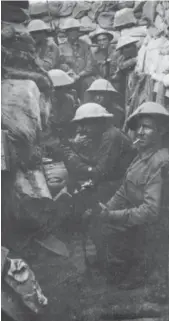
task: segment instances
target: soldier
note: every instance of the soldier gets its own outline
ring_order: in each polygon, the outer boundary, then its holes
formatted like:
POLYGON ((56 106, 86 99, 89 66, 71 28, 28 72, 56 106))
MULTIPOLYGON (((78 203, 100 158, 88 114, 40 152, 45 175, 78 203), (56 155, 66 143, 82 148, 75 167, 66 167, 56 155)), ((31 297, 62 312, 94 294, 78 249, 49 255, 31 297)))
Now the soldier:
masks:
POLYGON ((91 179, 97 190, 98 199, 108 199, 112 188, 116 190, 120 183, 118 182, 122 179, 126 169, 134 157, 130 139, 112 124, 113 115, 107 112, 105 108, 98 104, 94 103, 88 103, 80 106, 77 110, 75 116, 72 121, 77 127, 77 135, 72 143, 69 142, 64 139, 61 140, 62 157, 69 174, 71 186, 73 189, 79 181, 85 181, 91 179))
POLYGON ((47 128, 43 138, 43 143, 48 153, 50 152, 53 158, 53 153, 59 157, 59 151, 58 146, 60 133, 64 131, 64 135, 70 135, 69 126, 70 122, 73 118, 75 114, 77 106, 77 101, 76 103, 74 92, 73 90, 74 80, 70 77, 64 71, 57 69, 49 70, 48 74, 53 84, 52 107, 47 128))
POLYGON ((118 91, 117 84, 117 63, 118 53, 116 50, 115 44, 110 43, 114 37, 112 33, 106 30, 99 28, 98 30, 93 33, 90 37, 94 46, 95 44, 97 47, 94 54, 95 66, 95 71, 98 78, 103 78, 109 80, 115 87, 118 91))
POLYGON ((118 64, 118 69, 119 89, 122 94, 123 92, 123 97, 122 95, 123 100, 122 105, 125 109, 126 119, 127 119, 128 114, 128 110, 129 98, 130 100, 132 93, 133 95, 133 87, 132 82, 134 81, 135 73, 136 72, 134 72, 137 59, 137 52, 138 50, 136 44, 139 40, 131 37, 121 37, 118 42, 117 45, 116 49, 119 53, 119 56, 117 64, 118 64))
POLYGON ((118 101, 120 96, 116 89, 112 86, 110 82, 104 79, 96 79, 87 90, 86 93, 87 94, 86 99, 88 102, 91 101, 95 102, 105 107, 108 112, 114 114, 113 121, 114 126, 118 128, 122 128, 124 121, 124 115, 125 117, 124 111, 119 105, 118 101))
POLYGON ((52 38, 48 36, 48 31, 49 33, 50 29, 46 24, 46 23, 41 20, 36 19, 38 20, 33 20, 29 23, 28 28, 28 30, 31 35, 35 41, 36 45, 36 47, 37 59, 39 64, 44 70, 48 71, 55 68, 58 68, 60 62, 60 58, 59 49, 58 47, 52 38))
POLYGON ((129 128, 135 132, 136 144, 138 150, 138 154, 129 167, 126 173, 124 181, 121 187, 109 201, 101 213, 106 223, 102 223, 102 232, 97 231, 99 237, 96 242, 100 242, 98 246, 103 261, 107 262, 112 277, 115 278, 116 273, 121 273, 121 281, 125 283, 125 287, 136 287, 146 282, 147 278, 156 266, 154 249, 159 250, 159 244, 158 235, 160 223, 163 227, 163 231, 161 231, 160 242, 162 241, 162 236, 164 232, 164 225, 161 207, 161 194, 163 181, 161 171, 165 165, 169 164, 169 150, 163 147, 163 139, 169 127, 169 114, 164 107, 157 103, 151 102, 146 102, 141 105, 129 118, 127 123, 129 128), (105 259, 104 252, 109 258, 109 262, 105 259))
POLYGON ((74 74, 74 78, 77 83, 77 90, 78 94, 81 99, 83 98, 84 92, 92 82, 93 78, 91 78, 93 74, 93 58, 92 53, 88 44, 81 39, 79 39, 80 33, 80 24, 75 18, 69 18, 66 22, 63 28, 67 36, 67 42, 59 45, 61 55, 61 59, 62 63, 61 68, 65 71, 73 70, 74 74))

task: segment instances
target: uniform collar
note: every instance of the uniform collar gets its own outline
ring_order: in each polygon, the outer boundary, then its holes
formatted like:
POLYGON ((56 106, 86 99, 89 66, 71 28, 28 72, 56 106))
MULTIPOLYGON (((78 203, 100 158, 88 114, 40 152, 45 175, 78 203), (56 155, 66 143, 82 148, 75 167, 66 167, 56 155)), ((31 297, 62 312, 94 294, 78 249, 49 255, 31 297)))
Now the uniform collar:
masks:
POLYGON ((156 146, 154 147, 153 147, 149 149, 141 154, 138 154, 137 158, 143 160, 141 161, 146 161, 154 154, 160 149, 158 145, 158 147, 156 146))

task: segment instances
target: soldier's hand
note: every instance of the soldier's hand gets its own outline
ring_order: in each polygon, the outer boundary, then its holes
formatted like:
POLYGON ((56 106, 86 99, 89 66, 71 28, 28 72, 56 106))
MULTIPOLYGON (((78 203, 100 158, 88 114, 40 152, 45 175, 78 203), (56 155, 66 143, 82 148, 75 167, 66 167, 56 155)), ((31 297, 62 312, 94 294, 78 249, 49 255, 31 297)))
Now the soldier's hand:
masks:
POLYGON ((73 77, 73 78, 76 83, 79 79, 80 81, 80 75, 76 75, 74 76, 73 77))
POLYGON ((103 203, 99 202, 99 205, 101 209, 100 214, 101 217, 103 218, 107 218, 109 215, 109 210, 108 209, 103 203))

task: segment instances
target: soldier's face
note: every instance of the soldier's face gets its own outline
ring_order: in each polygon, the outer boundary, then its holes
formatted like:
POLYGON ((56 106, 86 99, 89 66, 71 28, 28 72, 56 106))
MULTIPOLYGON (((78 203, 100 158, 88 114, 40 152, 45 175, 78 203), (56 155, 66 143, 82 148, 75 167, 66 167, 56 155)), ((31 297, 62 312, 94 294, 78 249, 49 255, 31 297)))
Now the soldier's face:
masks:
POLYGON ((79 33, 78 29, 71 29, 67 31, 68 40, 72 42, 76 41, 78 38, 79 37, 79 33))
POLYGON ((103 106, 104 106, 104 103, 105 99, 104 95, 98 94, 96 94, 94 98, 95 102, 103 106))
POLYGON ((136 135, 137 136, 135 137, 139 139, 138 146, 139 147, 143 149, 146 149, 153 146, 158 141, 159 135, 160 135, 155 121, 153 118, 145 116, 140 118, 137 123, 136 135))
POLYGON ((122 48, 122 53, 126 59, 127 58, 133 57, 133 53, 135 52, 136 54, 136 45, 134 44, 130 44, 125 46, 122 48))
POLYGON ((101 34, 103 35, 98 35, 97 38, 97 43, 100 48, 104 49, 108 47, 109 45, 109 39, 107 35, 101 34))
POLYGON ((86 135, 89 138, 93 136, 97 131, 98 133, 98 130, 99 126, 97 122, 93 120, 87 120, 89 121, 84 121, 83 123, 83 121, 79 124, 77 128, 77 132, 82 135, 86 135))

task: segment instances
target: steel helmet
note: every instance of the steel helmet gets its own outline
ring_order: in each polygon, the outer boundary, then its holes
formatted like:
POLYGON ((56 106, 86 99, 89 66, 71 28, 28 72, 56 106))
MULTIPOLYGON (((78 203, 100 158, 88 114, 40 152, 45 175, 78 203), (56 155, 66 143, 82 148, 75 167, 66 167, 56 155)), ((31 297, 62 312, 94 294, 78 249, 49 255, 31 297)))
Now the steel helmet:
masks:
POLYGON ((75 115, 72 121, 80 121, 85 119, 98 118, 113 118, 113 114, 110 114, 105 108, 100 105, 96 103, 88 103, 81 105, 77 110, 75 115))
POLYGON ((112 33, 104 29, 100 28, 97 29, 97 30, 90 34, 90 38, 93 43, 96 43, 97 41, 97 36, 103 34, 107 35, 110 41, 112 41, 114 37, 112 33))
POLYGON ((81 25, 79 21, 73 18, 68 18, 65 22, 62 27, 62 29, 66 31, 70 29, 80 29, 81 25))
POLYGON ((48 74, 52 81, 54 87, 57 87, 66 86, 70 85, 74 83, 74 80, 65 72, 59 69, 53 69, 49 71, 48 74))
POLYGON ((127 121, 128 128, 135 130, 136 128, 137 120, 140 116, 144 115, 155 116, 161 119, 164 119, 164 122, 169 125, 169 114, 167 110, 163 106, 158 103, 154 102, 145 102, 136 109, 131 116, 130 115, 127 121))
POLYGON ((135 17, 134 16, 133 10, 129 8, 126 8, 122 9, 116 12, 114 19, 114 23, 113 27, 116 28, 123 27, 127 25, 134 24, 136 24, 137 21, 135 17))
POLYGON ((30 32, 43 31, 48 31, 50 30, 50 26, 49 28, 48 25, 43 21, 39 19, 35 19, 37 20, 33 20, 29 23, 28 28, 28 32, 29 32, 32 33, 30 32))
POLYGON ((130 44, 138 42, 139 40, 133 37, 120 37, 120 38, 117 44, 116 49, 117 50, 118 50, 130 44))
POLYGON ((104 79, 98 79, 96 80, 95 80, 87 90, 88 92, 95 91, 106 91, 118 93, 118 92, 112 85, 108 80, 104 79))

